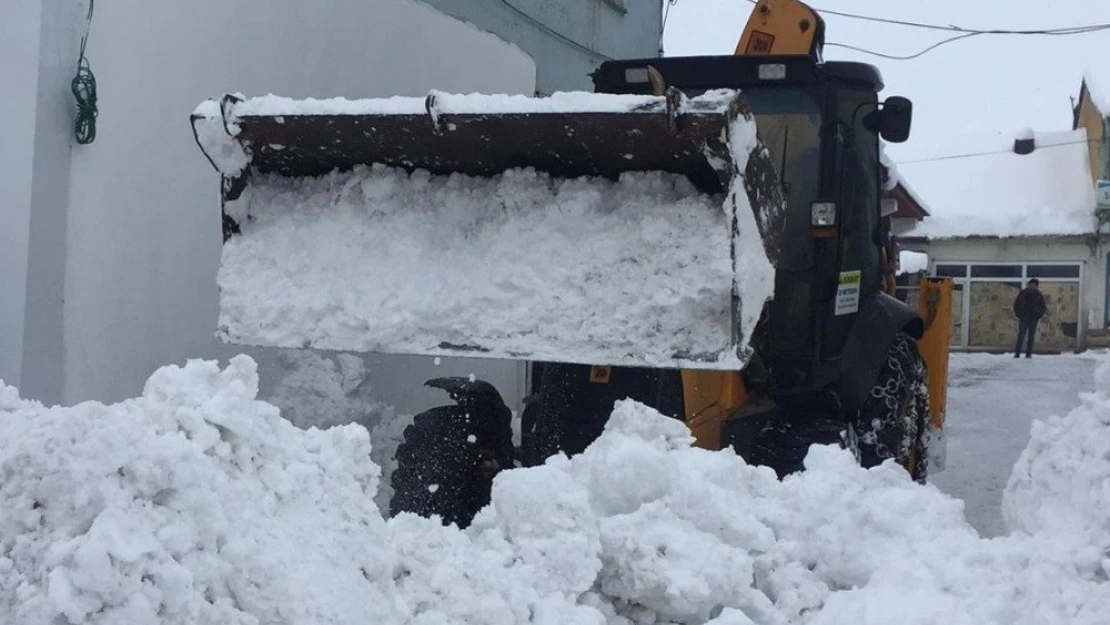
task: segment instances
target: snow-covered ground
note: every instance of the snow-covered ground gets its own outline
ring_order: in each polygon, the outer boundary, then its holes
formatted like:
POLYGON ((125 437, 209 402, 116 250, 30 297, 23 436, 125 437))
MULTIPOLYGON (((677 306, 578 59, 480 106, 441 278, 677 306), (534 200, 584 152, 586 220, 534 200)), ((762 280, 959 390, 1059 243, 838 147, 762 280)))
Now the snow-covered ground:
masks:
MULTIPOLYGON (((746 466, 735 454, 695 449, 684 425, 630 401, 618 403, 602 437, 582 455, 499 475, 491 503, 465 532, 407 514, 385 520, 374 503, 381 477, 366 428, 343 424, 324 430, 294 426, 318 419, 327 424, 388 418, 388 409, 371 404, 372 416, 359 411, 359 362, 293 357, 288 378, 274 396, 286 406, 287 419, 271 404, 259 400, 255 362, 242 355, 225 366, 198 361, 157 371, 138 398, 108 406, 91 402, 70 408, 45 408, 0 385, 0 623, 250 624, 561 625, 889 625, 1104 625, 1110 604, 1110 361, 1096 368, 1078 356, 1008 363, 997 357, 956 355, 953 377, 973 383, 955 388, 950 418, 955 424, 949 477, 957 478, 965 453, 955 444, 977 421, 962 409, 964 392, 984 398, 984 412, 1023 411, 1012 438, 1037 418, 1002 497, 1008 536, 984 540, 964 517, 964 504, 932 485, 919 486, 894 464, 863 471, 848 453, 831 447, 813 447, 804 473, 779 481, 769 469, 746 466), (1031 385, 1060 404, 1021 403, 1013 388, 1031 385), (320 408, 289 391, 320 389, 320 408), (1050 378, 1072 380, 1070 403, 1050 378)), ((998 414, 984 421, 1006 424, 998 414)))
POLYGON ((1001 512, 1002 496, 1014 464, 1028 443, 1033 420, 1066 415, 1080 403, 1080 393, 1094 389, 1094 372, 1099 361, 1106 356, 1100 353, 1072 354, 1015 359, 1010 355, 954 353, 950 361, 947 422, 948 450, 947 469, 930 477, 931 481, 945 492, 966 502, 968 520, 984 536, 996 536, 1006 533, 1001 512))

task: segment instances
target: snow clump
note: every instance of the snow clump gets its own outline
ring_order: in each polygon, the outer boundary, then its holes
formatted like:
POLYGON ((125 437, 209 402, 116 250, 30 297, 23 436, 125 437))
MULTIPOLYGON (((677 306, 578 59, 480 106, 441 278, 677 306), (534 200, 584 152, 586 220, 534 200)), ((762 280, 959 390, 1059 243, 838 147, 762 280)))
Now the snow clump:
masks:
MULTIPOLYGON (((257 396, 257 377, 252 360, 238 356, 226 368, 200 361, 155 372, 141 397, 111 406, 89 403, 69 408, 45 408, 0 385, 0 614, 18 623, 191 623, 559 625, 832 625, 836 624, 1101 625, 1110 611, 1109 566, 1094 542, 1067 539, 1075 525, 1098 529, 1097 508, 1027 532, 985 541, 965 521, 962 502, 913 481, 893 462, 864 471, 845 450, 815 445, 806 461, 808 472, 779 481, 770 469, 746 465, 736 454, 696 449, 685 425, 633 401, 618 402, 601 438, 574 458, 556 456, 543 466, 502 472, 495 481, 491 502, 465 531, 406 513, 385 521, 373 501, 379 478, 366 431, 357 425, 298 429, 257 396)), ((1110 415, 1110 398, 1092 395, 1085 404, 1092 422, 1110 415)), ((1092 491, 1054 490, 1060 505, 1087 506, 1092 491)), ((1083 462, 1082 470, 1100 470, 1098 462, 1083 462)))
POLYGON ((1110 360, 1106 360, 1096 368, 1095 391, 1081 395, 1081 404, 1066 416, 1034 421, 1030 442, 1014 467, 1003 498, 1003 514, 1010 531, 1059 536, 1080 540, 1101 549, 1110 563, 1110 360))

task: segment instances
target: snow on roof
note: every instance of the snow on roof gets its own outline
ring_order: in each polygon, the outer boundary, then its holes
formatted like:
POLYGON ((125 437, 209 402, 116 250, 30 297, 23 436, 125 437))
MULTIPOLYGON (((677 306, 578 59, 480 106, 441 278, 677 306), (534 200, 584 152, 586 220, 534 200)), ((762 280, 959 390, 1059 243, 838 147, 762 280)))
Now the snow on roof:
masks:
POLYGON ((880 143, 880 162, 887 171, 887 176, 883 186, 883 191, 888 192, 892 191, 900 186, 906 192, 909 197, 928 213, 930 212, 928 205, 924 200, 907 182, 902 176, 896 164, 889 156, 884 148, 884 144, 880 143))
POLYGON ((899 169, 912 177, 919 188, 926 189, 933 215, 914 227, 913 235, 936 239, 980 236, 989 237, 1019 237, 1086 234, 1094 231, 1094 186, 1090 176, 1086 130, 1034 132, 1037 149, 1029 155, 1019 155, 1012 152, 1015 139, 1029 133, 1010 134, 996 133, 967 136, 950 143, 945 155, 970 155, 899 165, 899 169))
POLYGON ((1092 100, 1103 116, 1110 116, 1110 75, 1106 75, 1092 70, 1089 68, 1083 72, 1083 79, 1092 100))

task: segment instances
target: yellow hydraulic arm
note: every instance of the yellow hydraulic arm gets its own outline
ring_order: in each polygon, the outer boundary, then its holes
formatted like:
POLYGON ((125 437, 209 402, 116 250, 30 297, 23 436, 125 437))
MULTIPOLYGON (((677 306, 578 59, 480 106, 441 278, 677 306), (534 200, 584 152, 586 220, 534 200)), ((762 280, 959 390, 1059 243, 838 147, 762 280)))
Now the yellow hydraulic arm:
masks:
POLYGON ((797 0, 759 0, 751 14, 735 52, 736 55, 810 55, 820 57, 824 43, 824 22, 816 12, 805 4, 797 0))
POLYGON ((954 281, 950 278, 939 278, 923 276, 920 280, 918 306, 926 326, 925 333, 918 342, 918 346, 927 366, 930 404, 929 429, 933 440, 930 446, 930 471, 944 469, 944 433, 946 421, 947 388, 949 368, 951 315, 954 281))

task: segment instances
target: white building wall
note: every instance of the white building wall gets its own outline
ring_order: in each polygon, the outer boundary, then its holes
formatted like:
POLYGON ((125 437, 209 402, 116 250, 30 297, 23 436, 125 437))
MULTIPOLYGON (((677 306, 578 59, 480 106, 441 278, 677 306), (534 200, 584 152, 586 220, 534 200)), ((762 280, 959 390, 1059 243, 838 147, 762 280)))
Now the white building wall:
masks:
MULTIPOLYGON (((100 115, 96 143, 72 147, 72 166, 53 182, 68 195, 68 210, 40 231, 65 234, 61 242, 46 241, 43 257, 64 258, 64 321, 52 345, 40 335, 39 348, 65 348, 59 379, 46 381, 40 396, 70 404, 90 398, 109 401, 135 395, 154 368, 194 357, 224 357, 241 349, 219 345, 214 337, 218 304, 215 276, 220 256, 219 179, 192 139, 188 116, 202 100, 229 92, 257 95, 273 93, 295 97, 422 95, 433 89, 531 94, 535 88, 535 63, 519 49, 414 0, 337 0, 324 4, 287 0, 197 0, 171 3, 140 0, 98 2, 87 53, 98 82, 100 115)), ((443 367, 402 359, 405 379, 461 370, 483 374, 483 363, 468 361, 443 367)), ((72 115, 72 96, 66 99, 74 58, 67 57, 68 74, 47 89, 54 105, 63 102, 72 115)), ((37 120, 38 132, 68 133, 68 118, 37 120)), ((392 363, 387 360, 375 385, 390 402, 392 363)), ((71 28, 49 31, 59 42, 75 49, 80 35, 71 28)), ((82 22, 87 4, 45 0, 63 5, 74 21, 82 22)), ((519 366, 504 362, 491 375, 518 379, 519 366)), ((27 309, 27 316, 53 314, 47 302, 41 310, 27 309)), ((36 386, 24 366, 22 387, 36 386)))
POLYGON ((4 19, 0 20, 0 84, 4 84, 6 93, 0 100, 0 119, 8 120, 0 125, 0 246, 0 379, 14 385, 20 383, 26 297, 27 264, 29 245, 32 167, 34 151, 36 108, 42 13, 41 1, 11 2, 4 10, 4 19))

